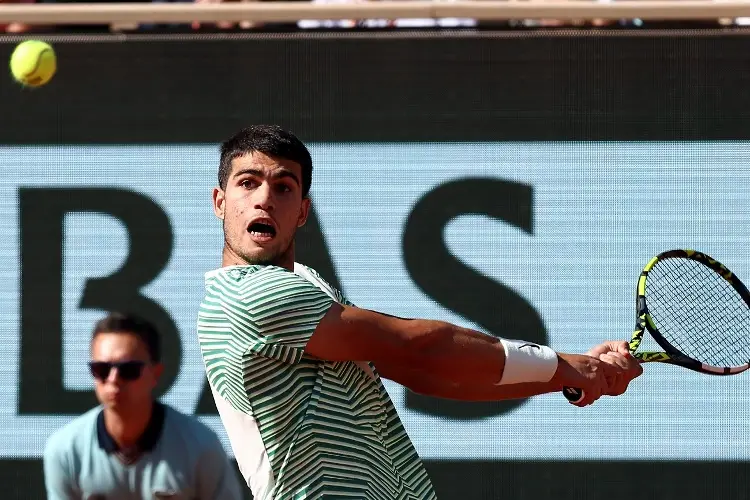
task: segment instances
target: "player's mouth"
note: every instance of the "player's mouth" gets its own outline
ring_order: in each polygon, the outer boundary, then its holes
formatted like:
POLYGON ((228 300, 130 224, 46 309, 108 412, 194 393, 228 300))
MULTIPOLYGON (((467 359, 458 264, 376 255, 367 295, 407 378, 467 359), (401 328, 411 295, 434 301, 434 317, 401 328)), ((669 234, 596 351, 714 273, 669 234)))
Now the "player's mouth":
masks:
POLYGON ((274 222, 269 218, 256 218, 248 225, 247 230, 254 242, 263 243, 271 241, 276 235, 277 231, 274 222))

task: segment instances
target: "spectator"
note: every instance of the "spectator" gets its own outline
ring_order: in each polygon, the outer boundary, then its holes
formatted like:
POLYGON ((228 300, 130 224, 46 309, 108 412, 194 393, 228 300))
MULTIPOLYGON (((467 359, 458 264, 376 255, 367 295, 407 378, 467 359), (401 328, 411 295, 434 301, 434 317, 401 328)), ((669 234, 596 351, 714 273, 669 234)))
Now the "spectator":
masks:
POLYGON ((90 346, 91 361, 89 367, 94 378, 96 395, 101 405, 77 418, 51 436, 46 445, 43 458, 45 482, 48 500, 124 498, 186 498, 202 500, 236 500, 242 498, 237 477, 217 436, 199 421, 155 400, 153 390, 163 370, 160 360, 160 342, 158 333, 152 325, 134 316, 112 313, 95 325, 90 346))
MULTIPOLYGON (((31 30, 31 27, 29 25, 22 23, 15 22, 7 24, 0 24, 0 33, 23 33, 31 30)), ((0 5, 5 4, 12 4, 25 3, 30 4, 34 3, 34 0, 0 0, 0 5)))
MULTIPOLYGON (((225 21, 213 23, 206 23, 192 22, 192 29, 199 29, 207 27, 212 28, 217 28, 222 30, 231 29, 250 29, 261 26, 261 24, 250 21, 242 21, 238 23, 225 21)), ((194 3, 209 3, 213 4, 218 3, 244 3, 249 0, 194 0, 194 3)))

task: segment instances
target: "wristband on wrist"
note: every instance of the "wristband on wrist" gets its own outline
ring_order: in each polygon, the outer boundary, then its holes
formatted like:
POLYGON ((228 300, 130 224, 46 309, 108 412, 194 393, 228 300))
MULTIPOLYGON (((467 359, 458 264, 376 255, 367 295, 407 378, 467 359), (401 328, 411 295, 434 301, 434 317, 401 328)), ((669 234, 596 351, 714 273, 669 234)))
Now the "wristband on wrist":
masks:
POLYGON ((557 353, 549 347, 525 341, 500 339, 505 351, 505 363, 501 379, 498 385, 514 384, 532 382, 548 382, 555 375, 558 365, 557 353))

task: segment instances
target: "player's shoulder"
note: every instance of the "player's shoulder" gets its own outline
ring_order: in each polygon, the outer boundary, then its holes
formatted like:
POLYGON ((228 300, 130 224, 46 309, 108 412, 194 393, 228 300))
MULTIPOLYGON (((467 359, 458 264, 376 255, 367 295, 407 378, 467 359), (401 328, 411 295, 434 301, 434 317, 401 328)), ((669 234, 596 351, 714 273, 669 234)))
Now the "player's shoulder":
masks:
POLYGON ((100 407, 95 407, 74 419, 54 432, 47 440, 44 451, 45 456, 50 456, 64 454, 70 454, 79 455, 86 452, 96 434, 97 419, 100 412, 102 411, 100 407))
POLYGON ((314 277, 315 278, 322 281, 325 281, 319 272, 313 268, 304 264, 295 261, 294 266, 294 270, 295 274, 302 276, 314 277))
POLYGON ((294 272, 305 279, 340 303, 347 305, 354 305, 345 298, 341 290, 335 287, 322 276, 319 272, 312 268, 301 263, 295 262, 294 267, 294 272))

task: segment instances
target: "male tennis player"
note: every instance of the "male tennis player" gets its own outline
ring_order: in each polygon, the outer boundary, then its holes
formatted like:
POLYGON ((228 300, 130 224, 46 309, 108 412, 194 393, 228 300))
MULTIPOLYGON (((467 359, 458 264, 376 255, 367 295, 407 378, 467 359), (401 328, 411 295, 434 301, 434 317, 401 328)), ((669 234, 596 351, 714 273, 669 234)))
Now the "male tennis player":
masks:
POLYGON ((212 193, 215 215, 223 221, 224 243, 221 268, 206 273, 205 296, 198 315, 198 335, 210 386, 241 471, 256 500, 309 499, 336 497, 367 499, 435 499, 431 482, 380 379, 385 377, 426 395, 474 401, 520 398, 556 391, 568 386, 583 388, 587 397, 578 405, 588 405, 604 394, 619 395, 640 372, 639 364, 627 356, 626 343, 604 343, 590 353, 597 357, 558 353, 544 345, 498 338, 444 322, 418 319, 407 320, 353 306, 311 268, 295 263, 294 237, 309 215, 312 162, 308 150, 297 137, 275 126, 254 126, 243 130, 222 144, 217 186, 212 193))
POLYGON ((152 393, 163 367, 160 361, 160 341, 158 332, 150 323, 131 315, 112 313, 96 323, 92 336, 89 368, 94 379, 96 395, 101 405, 85 413, 57 431, 47 441, 43 460, 47 500, 189 499, 200 500, 241 500, 242 491, 235 472, 216 434, 192 416, 185 415, 155 400, 152 393))

